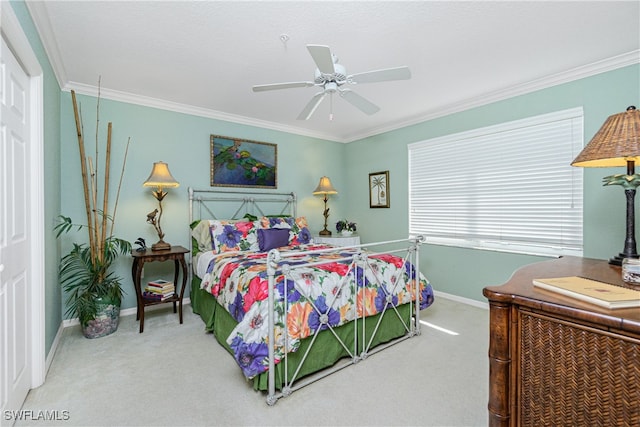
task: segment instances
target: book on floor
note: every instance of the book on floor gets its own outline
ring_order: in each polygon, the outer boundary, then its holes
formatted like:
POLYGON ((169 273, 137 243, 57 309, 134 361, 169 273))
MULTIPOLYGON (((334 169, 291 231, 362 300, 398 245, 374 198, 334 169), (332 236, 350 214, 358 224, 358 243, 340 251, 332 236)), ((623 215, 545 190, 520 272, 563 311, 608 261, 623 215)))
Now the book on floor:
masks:
POLYGON ((640 291, 577 276, 569 276, 565 277, 533 279, 533 285, 535 286, 607 308, 611 309, 640 307, 640 291))

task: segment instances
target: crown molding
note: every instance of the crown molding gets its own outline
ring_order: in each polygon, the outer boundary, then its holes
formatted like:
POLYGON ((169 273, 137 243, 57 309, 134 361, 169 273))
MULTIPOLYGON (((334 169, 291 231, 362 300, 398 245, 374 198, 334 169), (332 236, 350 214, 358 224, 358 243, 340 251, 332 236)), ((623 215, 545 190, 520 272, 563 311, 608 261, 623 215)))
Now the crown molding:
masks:
POLYGON ((2 1, 0 5, 0 30, 5 37, 2 37, 8 45, 19 58, 27 72, 31 76, 37 76, 43 73, 42 68, 35 54, 34 54, 28 39, 24 32, 16 15, 10 3, 2 1))
MULTIPOLYGON (((201 117, 213 119, 266 129, 337 142, 346 142, 344 141, 337 141, 333 135, 314 132, 309 130, 256 119, 247 117, 194 106, 115 90, 100 88, 99 91, 100 98, 121 102, 175 112, 201 117)), ((73 90, 79 94, 98 97, 98 87, 75 82, 69 82, 62 87, 62 91, 69 91, 73 90)))
MULTIPOLYGON (((101 96, 107 99, 224 121, 337 142, 347 143, 399 129, 510 98, 628 66, 640 63, 640 49, 626 53, 525 83, 489 93, 484 94, 437 108, 424 114, 388 125, 369 129, 365 131, 339 137, 329 134, 223 112, 119 91, 104 89, 100 89, 101 96)), ((64 90, 74 90, 79 93, 97 97, 98 87, 68 81, 58 45, 49 21, 45 1, 25 1, 39 34, 59 85, 64 90)))
MULTIPOLYGON (((422 115, 386 126, 371 129, 366 132, 348 135, 341 138, 334 135, 316 132, 304 129, 208 109, 114 90, 100 89, 101 98, 208 118, 267 129, 343 143, 349 143, 369 137, 389 132, 452 114, 555 86, 632 65, 640 63, 640 50, 636 50, 587 65, 522 84, 467 99, 459 103, 447 105, 422 115)), ((91 85, 87 85, 74 82, 70 82, 63 86, 63 90, 74 90, 80 94, 98 96, 98 87, 91 85)))
POLYGON ((629 52, 593 63, 522 84, 467 99, 461 102, 447 105, 427 113, 405 121, 395 123, 391 125, 372 129, 367 132, 356 135, 352 135, 345 140, 351 142, 373 136, 392 131, 474 108, 544 89, 611 71, 631 65, 640 64, 640 49, 629 52))
POLYGON ((30 14, 35 27, 50 63, 59 86, 62 88, 67 81, 67 74, 62 59, 56 38, 51 26, 45 1, 24 1, 30 14))

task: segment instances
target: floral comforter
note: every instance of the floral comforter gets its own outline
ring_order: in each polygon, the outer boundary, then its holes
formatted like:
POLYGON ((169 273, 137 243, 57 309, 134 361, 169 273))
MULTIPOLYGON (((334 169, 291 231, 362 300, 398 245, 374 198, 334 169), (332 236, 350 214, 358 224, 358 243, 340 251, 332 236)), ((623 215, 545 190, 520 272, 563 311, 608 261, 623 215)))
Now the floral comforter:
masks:
MULTIPOLYGON (((276 344, 275 357, 276 363, 282 359, 284 351, 294 351, 299 347, 300 340, 324 329, 344 324, 358 317, 374 315, 383 311, 386 307, 399 305, 415 300, 410 289, 416 277, 416 269, 402 258, 387 254, 371 256, 365 268, 340 259, 354 254, 356 250, 345 248, 336 252, 302 255, 286 259, 290 266, 310 262, 323 261, 321 265, 294 268, 288 276, 278 275, 275 290, 275 328, 276 344), (285 295, 288 303, 287 314, 283 313, 285 295), (289 334, 286 350, 284 336, 285 332, 289 334)), ((210 262, 200 287, 215 296, 219 304, 233 316, 238 324, 227 339, 237 362, 248 379, 268 370, 268 278, 266 268, 267 253, 236 253, 220 253, 210 262)), ((420 275, 420 309, 425 308, 433 302, 432 287, 424 276, 420 275)), ((329 247, 325 245, 304 245, 295 247, 280 248, 280 252, 323 249, 329 247)))

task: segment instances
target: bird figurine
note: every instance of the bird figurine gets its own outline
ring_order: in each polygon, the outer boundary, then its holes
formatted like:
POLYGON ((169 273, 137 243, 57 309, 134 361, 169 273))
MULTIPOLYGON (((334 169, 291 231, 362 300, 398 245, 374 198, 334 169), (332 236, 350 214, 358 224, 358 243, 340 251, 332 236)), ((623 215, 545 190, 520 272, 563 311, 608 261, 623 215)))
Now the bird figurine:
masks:
POLYGON ((158 209, 155 209, 155 210, 147 214, 147 222, 155 225, 155 219, 158 212, 158 209))

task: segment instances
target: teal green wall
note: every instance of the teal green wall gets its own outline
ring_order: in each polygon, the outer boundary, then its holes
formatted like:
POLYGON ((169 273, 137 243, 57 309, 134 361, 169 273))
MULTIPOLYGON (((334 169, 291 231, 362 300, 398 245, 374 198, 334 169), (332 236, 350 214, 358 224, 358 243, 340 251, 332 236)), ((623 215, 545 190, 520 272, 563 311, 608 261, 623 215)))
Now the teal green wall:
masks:
POLYGON ((50 64, 25 4, 21 2, 11 2, 14 11, 38 59, 43 72, 44 112, 43 142, 44 148, 44 162, 45 222, 44 226, 45 238, 44 242, 45 262, 44 270, 45 278, 45 347, 48 354, 60 325, 62 316, 60 303, 61 299, 61 292, 57 282, 58 244, 53 233, 53 218, 57 216, 60 211, 60 99, 61 91, 50 64))
MULTIPOLYGON (((122 166, 127 139, 132 137, 116 216, 115 235, 132 242, 141 236, 150 244, 158 241, 154 227, 146 222, 146 214, 158 206, 149 189, 142 187, 155 161, 167 161, 172 174, 181 185, 178 189, 169 189, 163 204, 162 228, 167 242, 188 247, 188 187, 210 189, 210 134, 223 135, 277 144, 278 168, 278 190, 297 193, 298 199, 298 214, 307 217, 312 230, 319 231, 323 226, 322 198, 311 195, 322 175, 328 174, 337 188, 348 188, 342 166, 344 144, 189 115, 114 101, 100 99, 100 133, 98 139, 103 154, 108 121, 113 123, 111 162, 111 201, 115 203, 118 177, 122 166)), ((61 169, 62 213, 79 223, 86 223, 80 165, 71 94, 65 91, 61 96, 61 169)), ((77 100, 82 111, 87 156, 95 152, 96 97, 78 95, 77 100)), ((117 269, 117 274, 124 279, 126 293, 122 308, 136 307, 130 274, 130 258, 124 256, 117 269)), ((150 263, 145 265, 145 278, 170 278, 173 273, 173 263, 150 263)), ((63 247, 68 249, 73 241, 86 238, 86 232, 64 236, 63 247)), ((340 195, 335 200, 335 214, 339 214, 340 195)), ((101 168, 104 160, 99 162, 101 168)))
MULTIPOLYGON (((153 243, 157 237, 152 226, 146 223, 146 214, 156 207, 156 201, 142 184, 149 174, 153 161, 168 161, 172 173, 182 186, 170 191, 164 202, 163 228, 168 242, 187 246, 187 187, 209 188, 209 135, 218 134, 278 144, 279 190, 295 191, 299 198, 299 214, 307 217, 314 232, 323 227, 322 200, 311 195, 321 175, 328 175, 340 193, 330 199, 330 229, 340 217, 356 221, 363 242, 405 238, 408 230, 408 191, 407 144, 431 138, 573 107, 583 106, 585 142, 589 140, 609 115, 623 111, 628 105, 640 103, 640 64, 628 67, 491 104, 345 144, 102 99, 99 141, 104 141, 107 122, 113 122, 112 175, 118 175, 127 138, 132 138, 116 219, 116 235, 131 241, 140 236, 153 243), (369 209, 368 173, 390 170, 390 209, 369 209)), ((17 0, 11 4, 42 65, 45 75, 45 161, 46 345, 49 350, 63 316, 64 302, 57 284, 57 261, 69 248, 71 235, 57 242, 51 227, 58 214, 70 216, 79 222, 85 218, 76 134, 70 94, 60 90, 24 3, 17 0)), ((425 245, 422 250, 421 267, 437 290, 480 301, 484 301, 481 291, 484 286, 503 283, 520 266, 543 259, 531 256, 430 245, 425 245)), ((585 256, 606 259, 623 249, 625 205, 622 189, 601 187, 601 177, 623 170, 611 169, 585 169, 585 256)), ((83 112, 87 147, 95 142, 96 97, 78 96, 83 112)), ((123 256, 117 267, 117 274, 124 278, 127 292, 123 308, 135 307, 130 275, 130 259, 123 256)), ((171 265, 147 264, 146 277, 170 276, 171 265)), ((465 159, 452 153, 450 173, 464 173, 465 159)))
MULTIPOLYGON (((345 156, 349 165, 346 171, 349 183, 350 205, 342 208, 349 212, 349 218, 358 222, 362 240, 366 242, 405 237, 408 229, 408 165, 407 144, 418 141, 574 107, 583 107, 585 144, 590 140, 609 115, 624 111, 627 106, 640 104, 640 65, 634 65, 617 70, 476 108, 360 140, 347 145, 345 156), (391 209, 369 209, 367 187, 369 172, 390 170, 390 193, 391 209)), ((437 290, 480 301, 484 300, 481 293, 484 286, 504 283, 517 267, 543 259, 531 256, 430 245, 424 245, 421 254, 421 268, 437 290)), ((584 257, 607 259, 623 250, 625 227, 625 197, 622 188, 602 187, 602 177, 615 173, 624 173, 623 169, 601 169, 591 168, 584 171, 584 257)), ((465 163, 474 161, 452 151, 451 174, 464 173, 465 163)))

